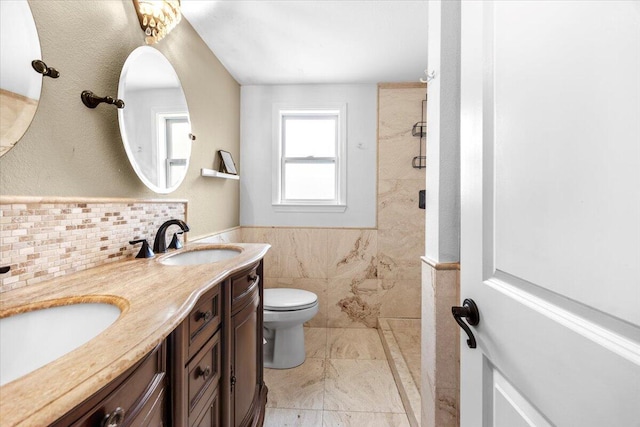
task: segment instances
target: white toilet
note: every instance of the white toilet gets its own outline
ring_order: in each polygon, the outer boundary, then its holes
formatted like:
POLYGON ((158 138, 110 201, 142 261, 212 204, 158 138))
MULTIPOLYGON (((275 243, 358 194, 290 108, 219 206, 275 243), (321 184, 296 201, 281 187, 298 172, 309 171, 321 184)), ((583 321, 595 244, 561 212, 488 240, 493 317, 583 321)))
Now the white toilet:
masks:
POLYGON ((293 368, 303 363, 305 359, 303 324, 315 316, 318 311, 318 299, 315 293, 303 290, 284 288, 264 289, 264 338, 267 342, 263 345, 264 367, 279 369, 293 368))

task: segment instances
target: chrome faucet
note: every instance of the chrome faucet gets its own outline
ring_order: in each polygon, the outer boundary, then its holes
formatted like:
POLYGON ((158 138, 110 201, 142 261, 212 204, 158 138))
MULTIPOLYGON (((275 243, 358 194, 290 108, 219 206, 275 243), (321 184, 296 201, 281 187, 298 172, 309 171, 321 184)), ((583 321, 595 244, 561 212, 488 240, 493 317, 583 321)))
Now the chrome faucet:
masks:
POLYGON ((184 221, 177 219, 170 219, 162 224, 159 228, 156 234, 154 242, 153 251, 155 253, 162 253, 167 252, 166 237, 166 232, 170 225, 179 225, 183 232, 187 232, 190 230, 188 225, 184 221))

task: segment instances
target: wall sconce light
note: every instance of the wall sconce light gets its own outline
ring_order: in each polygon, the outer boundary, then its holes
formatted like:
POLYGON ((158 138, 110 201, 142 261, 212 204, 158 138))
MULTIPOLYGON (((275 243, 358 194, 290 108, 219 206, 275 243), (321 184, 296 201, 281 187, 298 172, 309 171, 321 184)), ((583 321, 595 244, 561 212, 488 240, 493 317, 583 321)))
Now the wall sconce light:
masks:
POLYGON ((166 36, 181 20, 180 0, 133 0, 134 5, 139 19, 140 25, 146 35, 145 40, 147 44, 154 44, 166 36))

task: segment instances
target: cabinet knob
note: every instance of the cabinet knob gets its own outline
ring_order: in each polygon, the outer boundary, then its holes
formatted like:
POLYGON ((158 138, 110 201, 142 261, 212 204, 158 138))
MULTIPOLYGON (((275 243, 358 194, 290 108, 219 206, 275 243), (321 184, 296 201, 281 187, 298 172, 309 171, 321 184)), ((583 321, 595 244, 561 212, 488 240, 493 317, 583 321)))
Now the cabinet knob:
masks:
POLYGON ((252 282, 254 282, 258 279, 258 275, 255 273, 253 273, 248 275, 248 279, 252 282))
POLYGON ((209 321, 212 317, 213 315, 211 310, 204 312, 198 312, 196 318, 199 322, 199 320, 204 320, 205 322, 209 321))
POLYGON ((209 366, 207 366, 203 369, 199 367, 198 368, 196 372, 196 377, 202 376, 205 380, 207 378, 211 375, 211 367, 209 366))
POLYGON ((109 414, 105 416, 101 427, 119 427, 124 419, 125 415, 125 410, 118 406, 114 411, 109 414))

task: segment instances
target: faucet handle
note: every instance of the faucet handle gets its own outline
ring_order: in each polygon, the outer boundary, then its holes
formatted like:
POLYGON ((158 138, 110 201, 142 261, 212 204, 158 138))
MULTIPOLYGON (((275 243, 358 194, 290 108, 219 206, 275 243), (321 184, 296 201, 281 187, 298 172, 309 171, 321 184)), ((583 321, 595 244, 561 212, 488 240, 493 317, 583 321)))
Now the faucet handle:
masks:
POLYGON ((180 231, 173 234, 173 237, 168 247, 168 248, 173 249, 179 249, 183 247, 183 245, 179 239, 178 236, 184 233, 183 231, 180 231))
POLYGON ((133 240, 128 242, 133 245, 134 245, 138 243, 142 243, 142 246, 139 252, 136 256, 136 258, 150 258, 154 257, 154 253, 150 248, 148 243, 146 239, 140 239, 138 240, 133 240))

